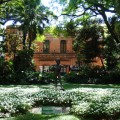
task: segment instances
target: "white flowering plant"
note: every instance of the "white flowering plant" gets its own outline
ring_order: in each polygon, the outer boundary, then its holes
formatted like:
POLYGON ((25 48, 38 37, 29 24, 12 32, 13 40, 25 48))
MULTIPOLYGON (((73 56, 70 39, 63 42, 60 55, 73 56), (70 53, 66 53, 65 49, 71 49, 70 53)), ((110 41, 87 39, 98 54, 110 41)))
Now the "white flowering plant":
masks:
POLYGON ((56 91, 54 88, 46 89, 42 89, 38 87, 34 88, 28 88, 15 87, 11 88, 0 88, 0 113, 8 113, 12 115, 20 113, 25 113, 30 109, 35 106, 46 105, 68 106, 72 107, 70 112, 76 115, 79 115, 85 117, 90 117, 88 116, 97 117, 101 117, 116 116, 120 114, 120 89, 114 88, 108 88, 104 89, 100 88, 80 88, 63 91, 59 90, 56 91))

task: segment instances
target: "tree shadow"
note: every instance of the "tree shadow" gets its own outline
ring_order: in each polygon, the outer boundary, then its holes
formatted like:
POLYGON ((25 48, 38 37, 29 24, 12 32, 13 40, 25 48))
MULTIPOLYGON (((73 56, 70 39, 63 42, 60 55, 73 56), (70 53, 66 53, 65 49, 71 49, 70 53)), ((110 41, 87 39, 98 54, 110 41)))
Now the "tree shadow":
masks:
POLYGON ((12 120, 47 120, 54 117, 57 117, 57 115, 44 115, 38 114, 26 113, 28 114, 17 116, 12 120))
POLYGON ((72 115, 61 115, 63 114, 58 115, 52 114, 54 115, 48 115, 36 114, 28 113, 24 115, 17 116, 13 119, 9 119, 12 120, 67 120, 67 118, 70 118, 68 120, 82 120, 84 119, 80 119, 72 115))

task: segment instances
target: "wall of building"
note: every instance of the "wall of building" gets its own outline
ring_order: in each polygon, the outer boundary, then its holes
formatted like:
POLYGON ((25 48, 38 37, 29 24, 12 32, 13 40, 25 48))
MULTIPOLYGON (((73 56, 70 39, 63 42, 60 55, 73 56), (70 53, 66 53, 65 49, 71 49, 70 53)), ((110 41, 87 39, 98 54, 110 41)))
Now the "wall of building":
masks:
POLYGON ((7 53, 5 54, 6 60, 13 59, 14 57, 14 52, 18 50, 21 50, 23 48, 22 45, 22 36, 23 38, 22 32, 23 31, 19 30, 18 29, 19 26, 16 26, 10 25, 6 27, 6 38, 5 36, 7 47, 7 53))
MULTIPOLYGON (((50 48, 49 53, 45 53, 44 55, 43 50, 43 42, 36 42, 37 46, 38 46, 36 52, 35 50, 34 58, 34 62, 36 66, 36 69, 39 70, 41 69, 39 68, 43 68, 40 66, 50 66, 56 63, 55 62, 55 61, 58 57, 60 60, 62 65, 66 65, 71 66, 75 65, 77 60, 76 61, 76 56, 74 50, 73 52, 72 45, 73 39, 70 37, 64 38, 66 37, 53 37, 52 35, 48 34, 44 35, 46 36, 46 40, 49 40, 50 42, 50 48), (61 40, 65 40, 66 42, 66 53, 60 53, 60 42, 61 40)), ((67 68, 66 70, 67 72, 69 68, 67 68)))
MULTIPOLYGON (((49 34, 45 34, 45 40, 49 40, 49 53, 44 53, 43 51, 43 47, 44 43, 39 41, 37 42, 35 42, 35 47, 36 47, 34 55, 34 61, 36 68, 36 70, 41 71, 50 69, 49 68, 49 66, 56 64, 55 60, 57 59, 55 58, 59 58, 61 62, 62 65, 67 65, 68 67, 64 70, 68 72, 69 71, 69 67, 76 66, 77 58, 76 60, 76 55, 73 49, 72 48, 73 38, 69 37, 66 37, 68 38, 62 36, 60 37, 55 37, 49 34), (60 50, 60 44, 61 40, 65 40, 66 42, 66 51, 65 53, 61 53, 60 50)), ((17 40, 16 38, 15 40, 21 41, 22 44, 22 31, 19 31, 17 27, 18 26, 8 26, 6 29, 7 39, 10 39, 11 34, 12 36, 16 36, 17 40)), ((98 66, 102 66, 102 65, 101 61, 99 57, 97 57, 93 60, 95 61, 91 63, 92 66, 96 65, 98 66)), ((10 56, 8 55, 6 55, 6 58, 10 58, 10 56)), ((14 46, 21 49, 23 47, 14 46)), ((11 46, 12 48, 14 47, 12 46, 11 46)))

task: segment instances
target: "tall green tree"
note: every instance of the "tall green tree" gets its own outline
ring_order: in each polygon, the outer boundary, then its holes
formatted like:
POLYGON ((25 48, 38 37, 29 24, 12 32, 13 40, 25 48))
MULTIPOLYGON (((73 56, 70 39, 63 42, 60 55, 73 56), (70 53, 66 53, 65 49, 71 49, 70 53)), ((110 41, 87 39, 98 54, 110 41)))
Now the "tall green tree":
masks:
POLYGON ((23 32, 23 43, 24 49, 27 45, 28 49, 30 49, 32 42, 36 38, 36 34, 42 34, 44 30, 45 26, 45 25, 49 23, 49 19, 51 19, 51 17, 56 17, 52 14, 54 13, 50 11, 49 10, 47 7, 43 6, 40 0, 14 0, 10 2, 3 5, 2 9, 4 14, 5 15, 1 17, 1 22, 5 23, 5 22, 9 20, 13 20, 14 22, 14 24, 18 22, 22 23, 21 24, 20 28, 23 32), (8 11, 7 13, 5 12, 8 11))
MULTIPOLYGON (((21 20, 20 23, 21 23, 21 27, 20 28, 22 29, 23 33, 23 44, 25 47, 25 43, 27 39, 28 43, 28 47, 30 50, 31 45, 33 40, 35 40, 37 34, 42 34, 44 30, 46 22, 47 23, 49 23, 49 19, 53 14, 54 13, 50 12, 48 8, 42 5, 41 4, 39 0, 35 0, 32 2, 29 0, 25 0, 23 1, 24 11, 22 12, 20 12, 20 18, 17 18, 21 20), (27 36, 28 38, 26 39, 26 35, 29 35, 27 36)), ((18 9, 22 9, 20 6, 18 9)))
MULTIPOLYGON (((96 16, 100 15, 104 21, 104 24, 105 22, 107 28, 113 39, 111 39, 117 43, 117 44, 120 43, 120 41, 117 35, 114 31, 113 26, 113 22, 111 25, 111 20, 114 20, 112 19, 108 19, 107 14, 108 13, 114 14, 116 17, 117 18, 116 21, 118 21, 119 15, 118 17, 116 9, 115 7, 115 3, 116 5, 115 1, 111 0, 68 0, 70 1, 66 0, 58 0, 65 4, 67 4, 62 14, 64 14, 62 15, 72 16, 73 19, 77 19, 79 22, 79 20, 84 22, 92 18, 94 17, 92 16, 96 16), (84 19, 79 19, 82 18, 84 19)), ((115 0, 117 1, 119 0, 115 0)), ((114 22, 115 24, 115 21, 114 22)))
POLYGON ((114 0, 114 3, 117 14, 120 15, 120 11, 119 7, 120 5, 120 1, 118 0, 114 0))
POLYGON ((0 0, 0 5, 10 1, 12 0, 0 0))
POLYGON ((103 68, 104 66, 104 64, 102 56, 103 46, 104 40, 103 42, 104 33, 103 28, 95 25, 90 26, 82 27, 77 34, 74 41, 73 47, 77 54, 78 60, 79 61, 83 62, 87 64, 91 63, 92 61, 93 63, 94 58, 99 57, 101 61, 103 68))
MULTIPOLYGON (((118 59, 119 61, 119 57, 118 50, 116 52, 116 45, 112 42, 109 40, 113 38, 110 36, 108 36, 105 41, 106 45, 105 43, 105 55, 106 63, 106 67, 108 70, 112 70, 113 69, 114 71, 115 67, 116 69, 119 63, 118 59)), ((119 51, 120 53, 120 50, 119 51)))

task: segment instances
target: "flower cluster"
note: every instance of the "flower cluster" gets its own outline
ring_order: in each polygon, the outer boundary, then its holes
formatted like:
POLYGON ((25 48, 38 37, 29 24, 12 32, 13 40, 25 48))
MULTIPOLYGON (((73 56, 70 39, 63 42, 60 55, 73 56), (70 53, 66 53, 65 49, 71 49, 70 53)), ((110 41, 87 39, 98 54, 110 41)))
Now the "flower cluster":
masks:
POLYGON ((55 89, 42 89, 38 87, 30 88, 12 87, 14 88, 0 88, 0 113, 8 113, 12 114, 24 112, 24 113, 34 106, 37 105, 37 106, 46 104, 51 105, 67 105, 71 106, 71 112, 74 114, 84 116, 104 115, 107 116, 114 115, 120 113, 120 89, 110 88, 106 89, 98 88, 80 88, 63 91, 59 90, 56 91, 55 89))

